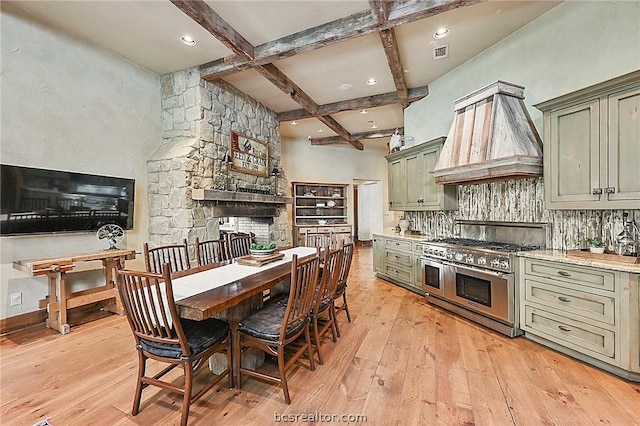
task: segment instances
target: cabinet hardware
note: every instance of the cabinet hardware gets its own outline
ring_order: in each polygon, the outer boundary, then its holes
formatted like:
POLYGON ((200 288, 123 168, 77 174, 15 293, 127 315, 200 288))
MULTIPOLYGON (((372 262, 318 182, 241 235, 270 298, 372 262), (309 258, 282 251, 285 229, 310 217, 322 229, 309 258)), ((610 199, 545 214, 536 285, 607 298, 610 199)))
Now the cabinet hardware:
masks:
POLYGON ((569 277, 571 276, 570 273, 569 273, 565 271, 558 271, 557 274, 565 277, 569 277))
POLYGON ((593 188, 592 193, 594 195, 599 195, 603 193, 603 189, 601 188, 593 188))
POLYGON ((558 328, 563 331, 570 332, 572 331, 572 329, 568 327, 561 325, 559 325, 558 328))
POLYGON ((615 187, 608 187, 604 189, 604 192, 608 194, 612 194, 615 193, 615 187))
POLYGON ((558 297, 558 301, 559 300, 563 302, 571 302, 571 299, 568 298, 563 296, 559 296, 561 297, 558 297))

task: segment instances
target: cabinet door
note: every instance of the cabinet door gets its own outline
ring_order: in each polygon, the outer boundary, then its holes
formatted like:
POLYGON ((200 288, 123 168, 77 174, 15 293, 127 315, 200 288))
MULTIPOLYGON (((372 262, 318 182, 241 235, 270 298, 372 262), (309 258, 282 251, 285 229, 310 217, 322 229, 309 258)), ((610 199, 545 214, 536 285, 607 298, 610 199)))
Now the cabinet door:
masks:
POLYGON ((383 273, 384 271, 385 244, 385 239, 379 236, 375 236, 373 240, 373 263, 374 271, 378 273, 383 273))
POLYGON ((388 163, 389 181, 389 210, 403 210, 406 202, 405 197, 406 190, 405 189, 406 185, 405 172, 405 165, 404 158, 401 158, 388 163))
POLYGON ((424 200, 423 195, 423 157, 422 153, 416 153, 405 157, 405 178, 406 184, 405 207, 415 209, 420 209, 424 200))
MULTIPOLYGON (((607 191, 609 201, 640 201, 640 88, 636 88, 613 94, 608 96, 609 128, 608 140, 609 152, 609 164, 608 171, 609 175, 607 191)), ((640 202, 624 206, 624 208, 640 208, 640 202)), ((619 206, 611 206, 616 209, 619 206)))
POLYGON ((600 160, 601 156, 600 145, 600 100, 596 98, 579 104, 553 111, 549 114, 548 131, 546 135, 547 144, 544 149, 545 171, 545 192, 547 199, 547 208, 583 208, 589 206, 594 207, 607 197, 603 195, 595 194, 605 186, 601 179, 600 173, 601 167, 600 160))
POLYGON ((434 149, 426 151, 422 153, 422 168, 423 172, 422 181, 422 190, 423 206, 429 208, 442 207, 443 187, 435 183, 435 178, 432 173, 438 160, 440 152, 440 147, 434 147, 434 149))

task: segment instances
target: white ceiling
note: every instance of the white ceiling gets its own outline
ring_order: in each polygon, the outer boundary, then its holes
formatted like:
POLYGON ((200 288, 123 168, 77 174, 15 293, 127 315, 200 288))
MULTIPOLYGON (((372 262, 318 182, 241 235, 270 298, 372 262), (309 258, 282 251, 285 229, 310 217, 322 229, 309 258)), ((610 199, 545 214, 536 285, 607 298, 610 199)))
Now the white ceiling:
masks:
MULTIPOLYGON (((199 65, 232 55, 230 50, 168 0, 138 1, 134 0, 108 1, 20 0, 13 4, 51 22, 72 35, 86 39, 158 74, 163 74, 199 65), (197 42, 196 47, 187 47, 178 40, 183 35, 191 35, 197 42)), ((489 1, 452 10, 435 16, 396 27, 395 32, 407 86, 413 88, 427 85, 556 6, 560 1, 526 0, 489 1), (447 59, 433 60, 433 46, 448 45, 449 55, 447 59), (434 40, 433 33, 443 25, 451 30, 450 36, 442 40, 434 40)), ((379 35, 375 33, 279 60, 273 64, 310 96, 319 105, 396 91, 379 35), (364 84, 370 77, 379 81, 374 87, 364 84), (352 84, 352 90, 344 91, 338 87, 344 83, 352 84)), ((208 5, 240 34, 254 46, 370 9, 369 2, 365 0, 288 0, 235 0, 219 1, 207 0, 208 5)), ((277 112, 301 109, 298 104, 254 70, 247 70, 224 76, 225 80, 250 96, 277 112)), ((351 133, 371 131, 371 119, 381 130, 403 126, 403 112, 400 104, 371 108, 366 115, 351 111, 332 114, 333 118, 351 133)), ((336 134, 314 118, 299 120, 296 127, 287 122, 281 123, 282 139, 332 136, 336 134)))

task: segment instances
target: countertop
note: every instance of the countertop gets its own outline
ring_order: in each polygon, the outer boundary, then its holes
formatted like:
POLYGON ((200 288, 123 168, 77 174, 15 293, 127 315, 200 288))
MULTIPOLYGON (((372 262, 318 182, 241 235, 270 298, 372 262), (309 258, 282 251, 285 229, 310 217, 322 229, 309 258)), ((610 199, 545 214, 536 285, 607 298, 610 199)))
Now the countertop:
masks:
POLYGON ((404 234, 397 232, 392 228, 387 228, 383 230, 376 232, 372 232, 372 235, 377 235, 385 237, 402 238, 411 240, 415 241, 416 240, 425 242, 433 239, 427 235, 420 234, 418 233, 414 233, 407 231, 404 234))
POLYGON ((536 250, 516 253, 520 257, 539 259, 559 262, 564 263, 610 270, 634 273, 640 273, 640 264, 634 264, 605 260, 580 258, 567 255, 567 251, 553 250, 536 250))

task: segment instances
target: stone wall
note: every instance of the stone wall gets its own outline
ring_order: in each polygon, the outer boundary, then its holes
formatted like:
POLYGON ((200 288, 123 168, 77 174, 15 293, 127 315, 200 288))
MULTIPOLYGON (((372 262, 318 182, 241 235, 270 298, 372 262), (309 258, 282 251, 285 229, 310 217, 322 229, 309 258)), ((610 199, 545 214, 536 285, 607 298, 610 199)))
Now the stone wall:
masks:
POLYGON ((437 212, 406 212, 405 216, 411 220, 414 229, 433 236, 437 233, 439 237, 452 235, 451 222, 457 219, 489 221, 530 222, 541 222, 550 224, 551 234, 550 247, 564 250, 576 248, 587 235, 588 224, 591 219, 596 222, 608 244, 608 249, 613 250, 611 234, 615 237, 622 230, 623 212, 628 212, 630 217, 640 224, 640 210, 548 210, 544 209, 543 184, 542 178, 508 180, 488 183, 458 186, 458 206, 457 210, 443 212, 450 222, 442 220, 442 215, 436 216, 437 212))
MULTIPOLYGON (((233 130, 269 144, 269 169, 280 166, 281 151, 279 125, 276 113, 224 82, 211 83, 201 79, 197 69, 189 69, 161 76, 162 140, 159 147, 147 163, 149 210, 149 240, 152 245, 162 245, 180 242, 185 238, 192 243, 198 236, 201 240, 219 238, 219 219, 212 214, 213 201, 195 201, 191 199, 191 188, 274 190, 275 180, 270 177, 259 177, 230 170, 224 162, 230 146, 230 135, 233 130)), ((287 213, 284 204, 277 211, 269 228, 269 240, 283 246, 287 240, 287 213)), ((287 186, 286 176, 279 176, 275 190, 284 193, 287 186)))

